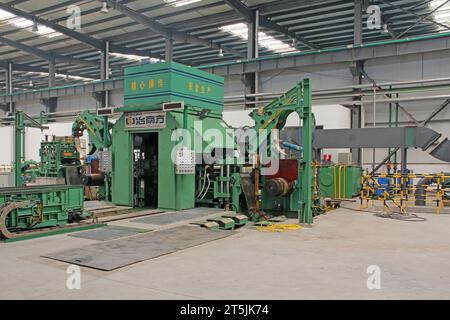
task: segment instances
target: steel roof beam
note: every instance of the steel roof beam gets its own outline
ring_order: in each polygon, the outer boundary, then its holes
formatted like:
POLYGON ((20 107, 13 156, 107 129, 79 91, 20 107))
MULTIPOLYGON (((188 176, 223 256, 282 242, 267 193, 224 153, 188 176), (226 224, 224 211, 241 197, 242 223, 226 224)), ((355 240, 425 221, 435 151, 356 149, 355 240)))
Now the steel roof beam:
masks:
POLYGON ((151 18, 140 13, 120 3, 113 0, 105 0, 112 8, 120 12, 133 20, 162 35, 164 38, 168 39, 172 38, 173 40, 186 43, 190 43, 207 47, 218 50, 222 49, 228 52, 241 57, 245 57, 245 55, 239 51, 217 44, 212 41, 210 41, 182 32, 168 28, 162 24, 156 21, 151 18))
POLYGON ((424 39, 412 39, 407 41, 397 40, 391 40, 391 43, 382 43, 377 45, 373 44, 356 48, 344 47, 337 49, 324 50, 320 52, 292 54, 290 55, 275 55, 271 57, 266 57, 251 61, 239 61, 200 66, 198 68, 208 72, 223 76, 233 75, 251 72, 260 72, 274 70, 279 70, 289 68, 298 68, 306 66, 353 62, 359 60, 380 59, 386 57, 398 56, 421 53, 450 50, 450 35, 444 35, 440 37, 424 39))
POLYGON ((23 44, 19 42, 0 36, 0 42, 10 46, 38 57, 47 61, 51 61, 54 59, 57 61, 72 64, 87 66, 98 66, 98 63, 94 61, 89 61, 70 57, 61 55, 54 53, 48 53, 45 51, 29 46, 23 44))
MULTIPOLYGON (((15 71, 34 72, 46 72, 49 71, 45 68, 37 67, 24 64, 14 63, 13 62, 13 66, 15 71)), ((8 69, 8 61, 0 60, 0 68, 4 69, 8 69)))
MULTIPOLYGON (((21 72, 42 73, 48 73, 48 68, 19 63, 15 63, 11 61, 0 60, 0 68, 7 70, 8 68, 8 64, 11 63, 15 72, 21 72)), ((77 72, 71 72, 59 71, 58 74, 58 78, 62 75, 74 76, 81 77, 91 78, 93 77, 88 74, 77 72)))
MULTIPOLYGON (((291 31, 287 28, 280 25, 272 21, 265 16, 259 16, 259 22, 260 26, 261 26, 286 35, 290 37, 307 46, 312 49, 319 49, 319 47, 302 37, 291 31)), ((246 21, 252 23, 254 19, 254 15, 250 9, 239 0, 224 0, 226 3, 242 16, 244 17, 246 21)))
MULTIPOLYGON (((18 16, 34 21, 39 24, 43 25, 63 34, 71 38, 75 39, 92 47, 103 51, 105 47, 105 41, 97 39, 93 37, 86 34, 81 33, 60 25, 56 23, 41 18, 34 15, 21 10, 10 6, 6 4, 0 3, 0 9, 2 9, 18 16)), ((156 58, 160 59, 164 58, 161 55, 153 54, 150 52, 146 52, 139 50, 119 45, 110 44, 110 52, 142 56, 147 56, 156 58)))

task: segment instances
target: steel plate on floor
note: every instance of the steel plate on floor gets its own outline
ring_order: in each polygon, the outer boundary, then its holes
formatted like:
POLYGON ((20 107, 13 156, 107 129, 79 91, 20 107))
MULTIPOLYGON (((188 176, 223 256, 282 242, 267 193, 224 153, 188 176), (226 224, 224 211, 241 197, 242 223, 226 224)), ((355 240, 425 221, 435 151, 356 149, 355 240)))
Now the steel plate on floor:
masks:
POLYGON ((131 220, 131 222, 138 223, 150 224, 159 225, 165 225, 182 221, 204 217, 208 216, 208 215, 224 213, 224 209, 212 208, 193 208, 195 209, 182 210, 184 211, 169 212, 148 217, 137 219, 131 220))
POLYGON ((180 226, 174 228, 137 235, 129 238, 116 240, 90 245, 83 247, 44 255, 44 257, 73 264, 106 271, 114 270, 129 265, 161 256, 233 235, 235 231, 217 230, 210 230, 198 227, 190 226, 180 226))
POLYGON ((69 236, 73 237, 93 240, 102 241, 107 241, 125 237, 136 235, 140 233, 152 231, 152 230, 139 229, 131 228, 116 226, 107 226, 109 227, 102 228, 70 234, 69 236))

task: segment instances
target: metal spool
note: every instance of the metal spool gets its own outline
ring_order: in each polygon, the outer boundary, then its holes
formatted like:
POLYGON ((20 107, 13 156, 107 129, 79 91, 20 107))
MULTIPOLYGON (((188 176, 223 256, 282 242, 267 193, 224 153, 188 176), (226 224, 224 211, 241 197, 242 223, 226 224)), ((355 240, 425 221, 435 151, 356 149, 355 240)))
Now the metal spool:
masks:
POLYGON ((282 197, 288 195, 289 193, 292 189, 293 184, 288 182, 286 179, 282 178, 276 178, 272 179, 268 179, 265 183, 265 190, 268 195, 272 197, 282 197))

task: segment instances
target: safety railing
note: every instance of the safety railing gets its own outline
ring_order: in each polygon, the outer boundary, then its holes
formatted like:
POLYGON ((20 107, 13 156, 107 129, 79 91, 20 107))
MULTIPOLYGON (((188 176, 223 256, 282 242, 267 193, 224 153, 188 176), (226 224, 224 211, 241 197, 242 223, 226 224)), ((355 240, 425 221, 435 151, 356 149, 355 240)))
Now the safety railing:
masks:
POLYGON ((408 207, 419 202, 421 206, 431 206, 435 207, 436 213, 439 214, 445 206, 450 206, 450 176, 443 174, 423 174, 409 173, 405 174, 399 173, 381 174, 363 175, 361 179, 361 184, 360 201, 361 209, 368 209, 370 205, 375 206, 375 201, 382 201, 384 211, 389 211, 392 205, 398 208, 401 213, 405 213, 408 207), (418 179, 421 179, 416 183, 413 182, 418 179))

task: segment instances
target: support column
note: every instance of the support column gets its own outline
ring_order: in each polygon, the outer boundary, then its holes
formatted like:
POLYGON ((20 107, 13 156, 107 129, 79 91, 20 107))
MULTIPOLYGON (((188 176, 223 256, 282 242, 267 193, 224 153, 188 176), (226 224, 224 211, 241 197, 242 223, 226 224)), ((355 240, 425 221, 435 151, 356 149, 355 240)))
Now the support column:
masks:
MULTIPOLYGON (((254 59, 259 57, 258 35, 259 29, 259 10, 255 10, 253 13, 253 18, 252 22, 248 23, 248 36, 247 57, 249 60, 254 59)), ((245 77, 241 80, 245 83, 245 94, 255 94, 259 93, 259 72, 253 72, 251 73, 247 73, 242 76, 245 77)), ((256 101, 259 99, 251 97, 246 101, 256 101)), ((250 107, 257 107, 257 105, 250 105, 250 107)))
POLYGON ((363 43, 362 32, 363 23, 362 22, 363 4, 363 0, 354 0, 354 45, 360 45, 363 43))
POLYGON ((173 39, 171 34, 170 37, 166 38, 165 41, 165 59, 166 61, 170 61, 173 60, 173 39))
MULTIPOLYGON (((9 61, 5 75, 6 83, 6 93, 10 95, 14 92, 13 91, 13 64, 10 62, 9 61)), ((9 95, 9 100, 8 104, 9 112, 10 113, 12 114, 14 111, 14 105, 12 101, 12 97, 10 96, 9 95)))
POLYGON ((401 173, 403 177, 403 181, 402 185, 404 189, 405 190, 406 190, 408 182, 408 180, 406 176, 408 172, 408 168, 407 170, 408 164, 407 156, 408 148, 401 148, 401 173))
MULTIPOLYGON (((363 0, 354 0, 354 39, 353 44, 356 46, 362 44, 362 26, 363 0)), ((362 110, 363 110, 361 97, 354 97, 353 100, 358 102, 353 105, 351 112, 351 128, 362 128, 362 110)), ((353 85, 358 85, 362 84, 362 75, 363 75, 362 71, 364 67, 364 61, 358 61, 350 67, 352 71, 353 77, 353 85)), ((351 149, 353 163, 358 165, 362 165, 362 151, 359 147, 358 149, 351 149)), ((360 93, 361 89, 355 89, 353 93, 360 93)))
POLYGON ((48 81, 49 81, 48 84, 49 87, 55 87, 56 85, 56 73, 55 60, 53 59, 48 61, 48 65, 49 69, 48 74, 49 72, 48 81))
MULTIPOLYGON (((352 98, 355 103, 351 109, 351 128, 361 128, 363 123, 362 116, 363 111, 362 100, 363 99, 359 96, 352 98)), ((364 67, 364 61, 358 61, 349 68, 352 70, 353 78, 353 85, 358 85, 362 84, 363 77, 362 75, 362 71, 364 67)), ((352 162, 356 165, 361 165, 362 161, 362 148, 356 148, 350 150, 352 154, 352 162)), ((358 94, 362 92, 360 88, 352 90, 354 94, 358 94)))
MULTIPOLYGON (((101 76, 101 80, 108 80, 109 78, 110 67, 109 64, 109 41, 105 41, 104 49, 101 54, 101 71, 100 69, 101 76)), ((101 102, 101 108, 105 108, 109 106, 109 91, 105 91, 103 95, 103 98, 101 102)))
MULTIPOLYGON (((56 72, 55 59, 52 59, 48 61, 49 72, 48 81, 48 87, 55 87, 56 85, 56 72)), ((43 99, 43 103, 45 104, 47 113, 51 112, 55 112, 57 108, 57 97, 51 97, 47 99, 43 99)))

